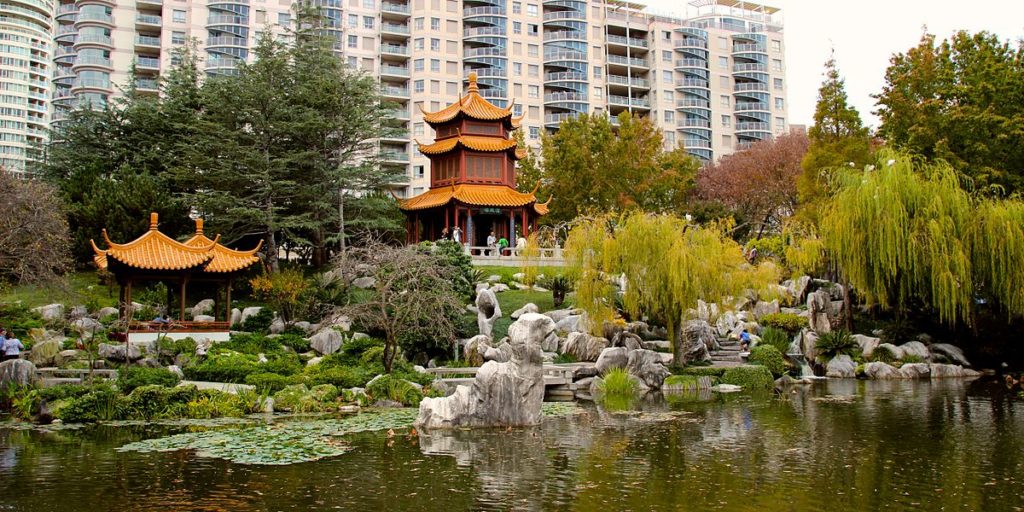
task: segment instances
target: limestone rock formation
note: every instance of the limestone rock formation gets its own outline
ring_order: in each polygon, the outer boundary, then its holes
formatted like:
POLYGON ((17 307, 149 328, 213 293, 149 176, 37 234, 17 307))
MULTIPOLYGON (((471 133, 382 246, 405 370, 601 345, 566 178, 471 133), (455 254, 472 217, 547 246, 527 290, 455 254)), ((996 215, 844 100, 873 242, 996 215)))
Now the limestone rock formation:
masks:
POLYGON ((215 301, 212 299, 204 299, 199 301, 195 306, 191 308, 191 315, 194 320, 201 315, 206 315, 214 310, 215 305, 215 301))
POLYGON ((98 347, 98 356, 103 359, 120 362, 124 362, 128 360, 135 361, 142 358, 142 353, 137 345, 120 343, 118 344, 112 344, 100 343, 98 347))
POLYGON ((535 304, 531 303, 527 303, 522 307, 513 312, 510 316, 511 320, 516 320, 523 315, 527 313, 539 313, 539 308, 535 304))
POLYGON ((663 386, 664 380, 671 374, 668 370, 662 363, 661 354, 648 350, 641 349, 628 352, 628 358, 626 367, 630 374, 638 378, 648 387, 654 389, 659 389, 663 386))
POLYGON ((595 365, 598 373, 603 375, 607 371, 614 368, 625 368, 628 362, 628 350, 623 347, 610 347, 604 349, 599 356, 595 365))
POLYGON ((888 364, 881 362, 869 362, 864 365, 864 375, 871 379, 892 379, 901 378, 902 376, 898 370, 888 364))
POLYGON ((310 338, 310 347, 318 353, 324 355, 335 353, 341 348, 343 341, 341 334, 332 328, 325 328, 310 338))
POLYGON ((512 356, 510 361, 503 363, 487 362, 479 370, 471 386, 460 385, 451 396, 440 398, 426 398, 420 403, 419 414, 415 424, 418 428, 431 429, 471 427, 523 426, 540 424, 541 418, 541 407, 544 396, 544 382, 541 349, 541 343, 555 328, 554 323, 548 316, 528 312, 509 327, 509 336, 512 356))
POLYGON ((240 324, 244 323, 247 319, 260 313, 263 307, 252 306, 254 307, 247 307, 242 310, 240 318, 238 322, 240 324))
POLYGON ((102 319, 113 316, 116 317, 119 313, 117 308, 108 306, 109 307, 104 307, 98 310, 95 315, 97 319, 102 319))
POLYGON ((578 361, 589 361, 593 362, 597 360, 603 350, 609 346, 608 340, 604 338, 596 337, 580 332, 571 332, 566 339, 561 348, 561 353, 572 355, 578 361))
POLYGON ((829 361, 826 368, 826 376, 832 378, 855 378, 856 364, 849 355, 841 354, 829 361))
POLYGON ((61 352, 62 346, 61 342, 56 339, 50 339, 34 344, 27 357, 35 366, 48 366, 53 364, 56 356, 61 352))
POLYGON ((32 362, 22 359, 13 359, 0 363, 0 388, 7 390, 9 385, 26 386, 33 384, 36 379, 36 367, 32 362))
POLYGON ((961 348, 950 344, 940 343, 930 345, 929 349, 933 359, 944 358, 950 363, 966 367, 971 367, 961 348))
POLYGON ((91 336, 95 333, 102 331, 104 328, 102 324, 95 319, 84 317, 85 318, 80 318, 71 323, 70 328, 82 337, 86 337, 91 336))
POLYGON ((62 319, 64 315, 64 305, 57 303, 36 307, 32 311, 39 313, 44 321, 53 321, 62 319))
POLYGON ((214 322, 216 318, 210 315, 201 314, 193 316, 193 320, 196 322, 214 322))
POLYGON ((904 364, 898 369, 901 378, 910 379, 921 379, 930 378, 931 372, 930 366, 925 363, 910 363, 904 364))
POLYGON ((852 337, 858 344, 864 357, 870 357, 879 345, 881 340, 879 338, 858 334, 852 335, 852 337))
POLYGON ((809 313, 809 328, 820 335, 831 331, 831 323, 830 319, 832 310, 831 297, 827 291, 823 290, 819 290, 807 296, 807 309, 809 313))
POLYGON ((902 357, 913 356, 918 357, 922 360, 928 360, 930 354, 927 346, 918 341, 912 341, 903 344, 899 347, 902 351, 902 357))
POLYGON ((486 289, 478 290, 475 302, 478 312, 477 318, 479 334, 488 336, 492 336, 495 323, 502 315, 498 301, 493 291, 486 289))

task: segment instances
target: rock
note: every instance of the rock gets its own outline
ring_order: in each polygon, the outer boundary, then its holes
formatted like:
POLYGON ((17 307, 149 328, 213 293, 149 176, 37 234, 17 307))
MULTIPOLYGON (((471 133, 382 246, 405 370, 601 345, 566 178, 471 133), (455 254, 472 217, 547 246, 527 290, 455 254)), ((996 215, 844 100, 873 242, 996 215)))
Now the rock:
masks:
POLYGON ((62 346, 58 340, 54 339, 51 339, 34 344, 26 358, 38 367, 49 366, 54 364, 55 357, 61 352, 62 346))
POLYGON ((807 309, 809 313, 809 328, 820 335, 831 331, 831 323, 832 311, 831 298, 828 292, 824 290, 819 290, 807 296, 807 309))
POLYGON ((894 379, 901 378, 900 372, 896 369, 888 364, 883 362, 869 362, 864 365, 864 374, 870 379, 882 380, 885 379, 894 379))
POLYGON ((306 366, 314 366, 318 364, 322 361, 323 358, 318 356, 319 357, 314 357, 309 359, 306 363, 306 366))
POLYGON ((962 350, 958 347, 950 344, 941 343, 930 345, 929 349, 931 353, 931 358, 935 360, 937 355, 945 358, 948 362, 968 368, 971 366, 965 357, 962 350))
POLYGON ((273 414, 275 411, 275 399, 271 396, 269 396, 264 399, 262 406, 262 412, 266 414, 273 414))
POLYGON ((818 334, 813 331, 804 329, 799 335, 798 333, 796 340, 797 345, 807 362, 814 362, 817 358, 817 348, 818 334))
POLYGON ((200 356, 205 356, 210 347, 212 347, 215 342, 211 340, 207 339, 196 340, 196 346, 195 355, 200 356))
POLYGON ((372 404, 373 407, 378 408, 403 408, 404 406, 401 402, 385 399, 381 399, 383 400, 378 400, 372 404))
POLYGON ((311 323, 307 321, 294 322, 293 326, 301 330, 305 333, 311 332, 313 327, 311 323))
POLYGON ((794 384, 796 381, 787 374, 782 375, 782 376, 775 380, 774 385, 774 389, 782 389, 790 386, 794 384))
POLYGON ((799 304, 804 302, 808 287, 811 281, 811 277, 805 275, 793 280, 789 286, 788 286, 790 294, 793 298, 794 304, 799 304))
POLYGON ((495 361, 501 363, 511 360, 512 354, 512 350, 511 345, 507 342, 502 342, 496 347, 490 347, 486 349, 483 355, 483 361, 495 361))
POLYGON ((341 348, 343 341, 342 335, 333 328, 326 328, 309 338, 311 348, 321 355, 328 355, 336 352, 341 348))
POLYGON ((73 320, 84 317, 88 316, 88 311, 85 305, 78 305, 72 307, 68 314, 68 319, 73 320))
POLYGON ((780 312, 780 306, 778 300, 773 300, 772 302, 758 301, 753 308, 754 317, 759 319, 763 316, 770 314, 776 314, 780 312))
POLYGON ((715 325, 718 336, 724 337, 729 335, 735 328, 739 320, 732 311, 727 311, 721 314, 716 321, 715 325))
POLYGON ((369 339, 370 337, 367 333, 356 332, 352 334, 351 333, 350 340, 354 341, 365 339, 369 339))
POLYGON ((857 334, 851 336, 858 344, 864 357, 870 357, 879 345, 880 343, 880 338, 857 334))
POLYGON ((525 273, 519 272, 517 272, 512 275, 513 280, 521 282, 524 281, 526 276, 525 273))
POLYGON ((54 358, 53 362, 54 366, 61 367, 73 361, 81 359, 87 359, 87 355, 84 351, 76 350, 62 350, 54 358))
POLYGON ((358 288, 363 289, 367 289, 375 287, 376 283, 376 279, 373 277, 366 276, 368 277, 361 277, 357 278, 352 281, 352 285, 358 288))
POLYGON ((569 315, 556 323, 557 330, 561 332, 574 333, 582 333, 586 331, 586 326, 585 315, 569 315))
POLYGON ((490 287, 490 290, 494 292, 495 293, 500 293, 509 291, 509 286, 502 283, 496 283, 490 287))
POLYGON ((835 357, 830 361, 828 363, 826 369, 826 376, 830 378, 856 378, 856 365, 850 356, 843 354, 835 357))
POLYGON ((667 340, 652 340, 648 341, 642 341, 642 348, 657 351, 665 351, 671 349, 671 342, 667 340))
POLYGON ((642 381, 649 387, 653 389, 660 389, 662 386, 666 377, 670 375, 668 369, 662 364, 661 354, 652 351, 641 349, 628 352, 626 367, 630 374, 638 378, 642 381))
POLYGON ((490 288, 490 284, 488 283, 476 283, 475 288, 475 292, 473 293, 478 293, 482 290, 485 290, 490 288))
POLYGON ((627 349, 627 351, 632 350, 640 349, 644 348, 642 339, 638 335, 627 332, 620 332, 613 337, 611 343, 612 347, 623 347, 627 349))
POLYGON ((96 318, 101 320, 112 316, 116 318, 119 314, 118 309, 113 307, 104 307, 97 311, 96 318))
POLYGON ((557 352, 563 341, 562 339, 558 337, 557 332, 552 331, 545 339, 542 343, 542 352, 557 352))
POLYGON ((931 374, 930 366, 925 363, 908 363, 901 366, 898 371, 901 378, 910 379, 920 379, 929 378, 931 374))
POLYGON ((233 326, 240 325, 242 320, 242 312, 237 308, 232 308, 230 316, 230 325, 233 326))
POLYGON ((50 322, 63 319, 64 315, 64 304, 56 303, 51 304, 34 308, 32 310, 40 315, 44 321, 50 322))
POLYGON ((890 343, 880 343, 875 349, 876 351, 880 349, 887 349, 892 355, 896 359, 902 359, 904 354, 903 355, 903 350, 899 347, 890 343))
POLYGON ((623 347, 610 347, 602 350, 596 362, 596 368, 599 374, 603 375, 607 371, 613 368, 625 368, 628 362, 628 350, 623 347))
POLYGON ((480 335, 492 336, 494 325, 501 316, 501 310, 497 299, 493 291, 485 289, 477 292, 475 304, 478 309, 477 321, 480 335))
POLYGON ((716 350, 720 348, 715 331, 708 323, 702 320, 691 320, 686 323, 681 332, 683 363, 690 364, 688 363, 711 361, 709 350, 716 350))
POLYGON ((491 349, 491 338, 486 335, 478 335, 469 339, 465 345, 463 351, 463 357, 470 366, 481 366, 484 361, 484 355, 489 347, 491 349))
POLYGON ((539 309, 534 303, 528 303, 523 306, 512 313, 509 317, 513 320, 516 320, 521 316, 527 313, 539 313, 539 309))
POLYGON ((509 334, 512 357, 510 361, 505 363, 487 362, 480 368, 471 386, 460 385, 451 396, 440 398, 425 398, 421 401, 415 425, 422 429, 473 427, 522 426, 539 424, 542 416, 541 411, 545 390, 540 343, 554 330, 554 323, 549 317, 528 312, 509 327, 509 334))
POLYGON ((328 322, 329 326, 341 331, 342 332, 348 332, 351 328, 352 322, 351 318, 345 315, 339 315, 334 317, 328 322))
POLYGON ((241 316, 239 320, 238 324, 243 324, 251 317, 256 315, 260 313, 263 308, 261 307, 254 306, 244 308, 241 312, 241 316))
POLYGON ((179 366, 175 365, 171 365, 167 367, 168 371, 176 375, 181 379, 185 378, 184 374, 182 370, 179 366))
POLYGON ((156 358, 150 357, 146 357, 139 360, 137 364, 139 366, 147 368, 159 368, 162 366, 156 358))
POLYGON ((933 363, 929 364, 930 376, 932 379, 945 378, 952 378, 975 377, 981 374, 973 370, 963 368, 962 366, 950 364, 937 364, 933 363))
POLYGON ((215 303, 214 299, 204 299, 199 301, 195 306, 191 308, 191 315, 194 320, 201 321, 196 318, 214 311, 215 303))
POLYGON ((903 344, 899 347, 902 352, 901 359, 910 356, 915 356, 921 358, 922 361, 927 361, 929 358, 929 349, 923 343, 916 341, 912 341, 903 344))
POLYGON ((142 353, 138 346, 134 344, 127 345, 122 343, 118 344, 99 343, 97 353, 100 358, 117 362, 136 361, 142 358, 142 353))
POLYGON ((23 359, 11 359, 0 363, 0 389, 7 390, 10 385, 23 386, 28 386, 34 384, 36 380, 36 366, 30 361, 23 359))
MULTIPOLYGON (((212 322, 216 321, 215 317, 208 315, 204 315, 200 314, 193 317, 193 321, 198 322, 212 322)), ((273 324, 271 327, 271 332, 273 332, 273 324)))
POLYGON ((284 321, 279 317, 275 317, 272 321, 269 327, 270 334, 280 334, 284 332, 286 328, 284 321))
POLYGON ((741 386, 729 384, 719 384, 712 387, 712 391, 723 393, 727 393, 738 392, 742 390, 741 386))
POLYGON ((495 283, 500 282, 502 278, 501 277, 500 275, 495 275, 491 274, 493 275, 488 276, 486 280, 489 283, 495 283))
POLYGON ((566 318, 572 315, 577 315, 581 313, 581 312, 577 310, 567 309, 562 309, 560 310, 555 310, 544 313, 544 315, 552 319, 556 324, 566 318))
POLYGON ((72 322, 70 326, 73 331, 79 334, 80 337, 87 337, 104 330, 104 326, 96 320, 91 318, 86 317, 84 318, 80 318, 72 322))
POLYGON ((598 358, 603 350, 609 346, 608 340, 580 332, 573 332, 568 335, 559 352, 571 355, 578 361, 586 361, 595 362, 598 358))

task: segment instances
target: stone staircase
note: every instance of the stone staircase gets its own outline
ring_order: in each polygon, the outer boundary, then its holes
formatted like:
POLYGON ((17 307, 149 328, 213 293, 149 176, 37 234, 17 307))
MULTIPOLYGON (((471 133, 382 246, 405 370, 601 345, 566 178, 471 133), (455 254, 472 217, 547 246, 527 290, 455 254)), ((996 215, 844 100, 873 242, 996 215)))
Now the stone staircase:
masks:
POLYGON ((741 351, 739 342, 735 340, 724 340, 720 339, 720 350, 709 351, 711 358, 713 367, 731 367, 740 366, 746 363, 746 353, 741 351))

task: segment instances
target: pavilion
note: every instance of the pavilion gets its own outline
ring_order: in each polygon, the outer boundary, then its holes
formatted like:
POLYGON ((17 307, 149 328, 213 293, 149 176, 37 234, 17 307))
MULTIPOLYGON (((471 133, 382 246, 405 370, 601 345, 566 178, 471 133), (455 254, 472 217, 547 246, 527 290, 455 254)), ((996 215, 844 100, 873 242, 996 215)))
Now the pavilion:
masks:
POLYGON ((520 118, 513 119, 512 107, 502 108, 495 106, 479 94, 476 73, 470 73, 467 93, 456 102, 437 112, 423 112, 423 119, 435 129, 435 141, 429 144, 417 143, 419 151, 431 159, 430 188, 424 193, 400 202, 400 207, 407 218, 407 243, 439 239, 446 228, 450 234, 457 225, 464 234, 462 242, 470 246, 482 245, 491 231, 499 238, 514 240, 517 234, 527 236, 536 229, 537 219, 548 212, 547 203, 537 204, 535 192, 525 193, 516 190, 516 162, 526 154, 509 135, 519 126, 520 118))
POLYGON ((262 243, 250 250, 242 251, 230 249, 220 244, 218 235, 212 240, 203 234, 203 219, 196 219, 196 233, 185 242, 179 242, 158 230, 158 213, 151 213, 149 230, 131 242, 122 244, 111 242, 105 229, 102 233, 108 249, 101 249, 90 239, 95 254, 94 261, 99 269, 111 272, 120 286, 120 315, 123 320, 131 311, 133 286, 147 282, 162 282, 168 287, 167 313, 170 318, 173 306, 177 303, 177 318, 168 326, 155 326, 148 322, 139 322, 129 319, 129 341, 144 341, 155 338, 159 331, 165 331, 170 338, 199 337, 218 340, 226 339, 230 325, 232 282, 260 260, 256 254, 262 243), (216 304, 211 322, 186 321, 185 314, 189 285, 206 286, 216 285, 216 304))

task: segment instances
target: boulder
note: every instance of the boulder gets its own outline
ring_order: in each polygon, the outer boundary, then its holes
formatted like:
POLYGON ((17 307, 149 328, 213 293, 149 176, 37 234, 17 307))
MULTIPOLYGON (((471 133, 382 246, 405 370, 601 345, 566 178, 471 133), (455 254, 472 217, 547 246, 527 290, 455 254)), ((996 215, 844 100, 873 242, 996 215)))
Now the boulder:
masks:
POLYGON ((864 365, 864 373, 867 378, 879 380, 903 378, 898 370, 886 363, 882 362, 869 362, 864 365))
POLYGON ((100 343, 98 347, 98 356, 103 359, 117 362, 136 361, 142 358, 142 353, 138 346, 133 344, 126 345, 122 343, 118 344, 112 344, 100 343))
POLYGON ((329 326, 341 331, 342 332, 347 332, 351 329, 352 323, 351 318, 345 315, 338 315, 330 319, 328 323, 329 326))
POLYGON ((613 337, 611 343, 612 347, 623 347, 629 350, 633 350, 645 348, 643 345, 643 341, 638 335, 627 332, 620 332, 613 337))
POLYGON ((501 276, 492 274, 487 277, 486 281, 489 283, 496 283, 501 281, 501 276))
POLYGON ((88 309, 83 305, 78 305, 72 307, 68 314, 68 319, 73 320, 87 316, 88 316, 88 309))
POLYGON ((563 341, 561 338, 559 338, 556 331, 551 331, 542 343, 542 352, 557 352, 563 341))
POLYGON ((859 334, 852 335, 852 337, 858 344, 864 357, 870 357, 879 345, 881 340, 876 337, 871 337, 859 334))
POLYGON ((937 359, 937 356, 941 356, 950 363, 969 368, 971 366, 964 355, 963 351, 958 347, 950 344, 940 343, 930 345, 929 348, 932 359, 937 359))
POLYGON ((81 337, 87 337, 104 330, 104 326, 95 319, 84 317, 85 318, 80 318, 72 322, 70 326, 73 331, 77 333, 81 337))
POLYGON ((495 293, 500 293, 509 291, 509 286, 502 283, 496 283, 490 287, 490 290, 494 292, 495 293))
POLYGON ((577 315, 581 313, 581 311, 570 309, 563 309, 559 310, 555 310, 544 313, 544 315, 552 319, 556 324, 566 318, 572 315, 577 315))
POLYGON ((657 352, 661 360, 661 364, 668 366, 672 365, 675 356, 671 353, 661 352, 657 352))
POLYGON ((731 311, 726 311, 719 316, 715 325, 717 331, 717 335, 721 337, 727 337, 734 329, 739 321, 735 314, 731 311))
POLYGON ((638 378, 648 387, 654 389, 660 389, 662 386, 666 377, 671 374, 668 370, 662 363, 661 354, 647 350, 642 349, 638 350, 634 350, 628 353, 626 367, 630 374, 638 378))
POLYGON ((521 282, 525 280, 526 276, 525 273, 521 272, 517 272, 512 275, 513 280, 521 282))
POLYGON ((311 348, 321 355, 331 354, 337 352, 341 347, 343 343, 343 337, 339 332, 332 328, 326 328, 315 334, 309 339, 311 348))
POLYGON ((104 307, 97 311, 96 315, 95 315, 97 319, 102 319, 114 316, 114 317, 118 316, 119 312, 117 308, 112 307, 104 307))
POLYGON ((826 376, 830 378, 856 378, 856 364, 849 355, 841 354, 829 361, 826 368, 826 376))
POLYGON ((146 357, 141 359, 137 363, 137 365, 142 367, 149 368, 159 368, 162 366, 156 358, 150 357, 146 357))
POLYGON ((809 328, 820 335, 831 331, 831 324, 832 310, 831 297, 827 291, 823 290, 819 290, 807 296, 807 308, 809 315, 809 328))
POLYGON ((910 379, 922 379, 929 378, 931 374, 930 366, 925 363, 908 363, 902 365, 898 370, 901 378, 910 379))
POLYGON ((32 310, 40 315, 44 321, 54 321, 63 319, 65 309, 63 304, 54 303, 51 304, 34 308, 32 310))
POLYGON ((477 335, 467 341, 463 350, 463 355, 466 362, 471 366, 481 366, 484 361, 484 355, 489 347, 491 349, 491 338, 486 335, 477 335))
POLYGON ((902 359, 903 355, 904 355, 903 350, 899 347, 890 343, 880 343, 874 350, 882 349, 886 349, 892 354, 895 359, 902 359))
POLYGON ((539 313, 539 309, 534 303, 528 303, 523 306, 512 313, 509 317, 513 320, 517 319, 523 315, 529 313, 539 313))
POLYGON ((642 341, 642 348, 655 351, 666 351, 671 349, 671 342, 667 340, 651 340, 647 341, 642 341))
POLYGON ((182 370, 179 366, 175 365, 171 365, 167 367, 168 371, 176 375, 179 379, 183 379, 185 378, 184 374, 182 370))
POLYGON ((902 352, 901 358, 909 356, 915 356, 921 358, 922 361, 927 361, 929 357, 929 348, 919 341, 912 341, 903 344, 899 347, 902 352))
POLYGON ((352 281, 352 285, 356 287, 356 288, 365 289, 373 288, 376 284, 376 278, 367 276, 357 278, 352 281))
POLYGON ((197 317, 207 314, 214 311, 215 303, 214 299, 203 299, 191 308, 191 315, 193 319, 197 319, 197 317))
POLYGON ((293 326, 299 329, 305 333, 311 332, 313 327, 311 323, 307 321, 294 322, 293 326))
POLYGON ((484 289, 477 292, 475 304, 478 309, 477 320, 480 335, 492 336, 494 326, 498 319, 502 316, 500 306, 494 292, 488 289, 484 289))
POLYGON ((682 354, 683 358, 682 363, 687 364, 698 362, 706 362, 711 360, 710 351, 720 349, 715 332, 708 323, 702 320, 691 320, 685 324, 681 331, 682 354))
POLYGON ((774 300, 770 302, 759 301, 754 305, 753 312, 755 318, 760 318, 763 316, 770 314, 776 314, 780 312, 779 300, 774 300))
POLYGON ((240 325, 242 321, 242 312, 237 308, 232 308, 230 316, 230 325, 233 326, 240 325))
POLYGON ((36 366, 30 361, 23 359, 11 359, 0 363, 0 389, 7 390, 9 386, 13 385, 18 386, 28 386, 33 384, 36 379, 36 366))
POLYGON ((270 334, 280 334, 284 332, 286 328, 284 321, 279 317, 275 317, 272 321, 269 327, 270 334))
POLYGON ((352 333, 349 339, 353 341, 365 339, 369 339, 370 337, 368 334, 360 332, 354 332, 356 333, 352 333))
POLYGON ((980 373, 970 369, 966 369, 959 365, 949 364, 936 364, 929 364, 930 376, 932 379, 943 378, 951 378, 974 377, 980 375, 980 373))
POLYGON ((790 285, 787 286, 790 294, 793 298, 794 303, 799 304, 804 302, 808 287, 811 281, 811 277, 805 275, 791 281, 790 285))
POLYGON ((506 362, 512 359, 512 346, 506 341, 504 341, 496 347, 488 347, 483 354, 483 360, 486 361, 506 362))
POLYGON ((212 322, 216 321, 214 316, 200 314, 193 317, 193 321, 198 322, 212 322))
POLYGON ((425 398, 421 401, 415 427, 423 429, 436 429, 470 427, 526 426, 539 424, 542 418, 541 409, 545 391, 541 350, 541 342, 555 329, 554 322, 547 316, 528 312, 509 327, 509 336, 512 356, 510 361, 503 363, 490 361, 481 366, 470 386, 460 384, 452 395, 441 398, 425 398))
POLYGON ((54 366, 61 367, 73 361, 81 359, 87 359, 87 355, 84 351, 76 350, 62 350, 54 358, 53 362, 54 366))
POLYGON ((574 333, 582 333, 587 330, 586 326, 585 315, 570 315, 557 322, 556 325, 557 330, 561 332, 574 333))
POLYGON ((200 339, 196 341, 196 345, 195 356, 202 356, 206 355, 207 351, 212 347, 215 342, 209 339, 200 339))
POLYGON ((477 293, 482 290, 489 289, 491 284, 487 283, 476 283, 474 293, 477 293))
POLYGON ((318 357, 313 357, 306 361, 306 366, 315 366, 321 362, 323 358, 324 357, 316 356, 318 357))
POLYGON ((247 319, 260 313, 263 308, 256 306, 244 308, 241 312, 241 316, 238 323, 243 324, 247 319))
POLYGON ((49 366, 54 364, 55 357, 61 352, 62 344, 57 339, 51 339, 40 342, 33 345, 27 356, 28 360, 38 367, 49 366))
POLYGON ((610 369, 617 368, 625 368, 628 362, 628 350, 623 347, 610 347, 602 350, 596 362, 596 368, 599 374, 603 374, 610 369))
POLYGON ((595 362, 598 358, 603 350, 609 346, 608 339, 597 337, 581 332, 573 332, 568 335, 559 352, 571 355, 578 361, 586 361, 595 362))
POLYGON ((696 313, 697 318, 706 322, 712 322, 716 320, 718 316, 717 305, 713 303, 709 304, 698 298, 696 313))

